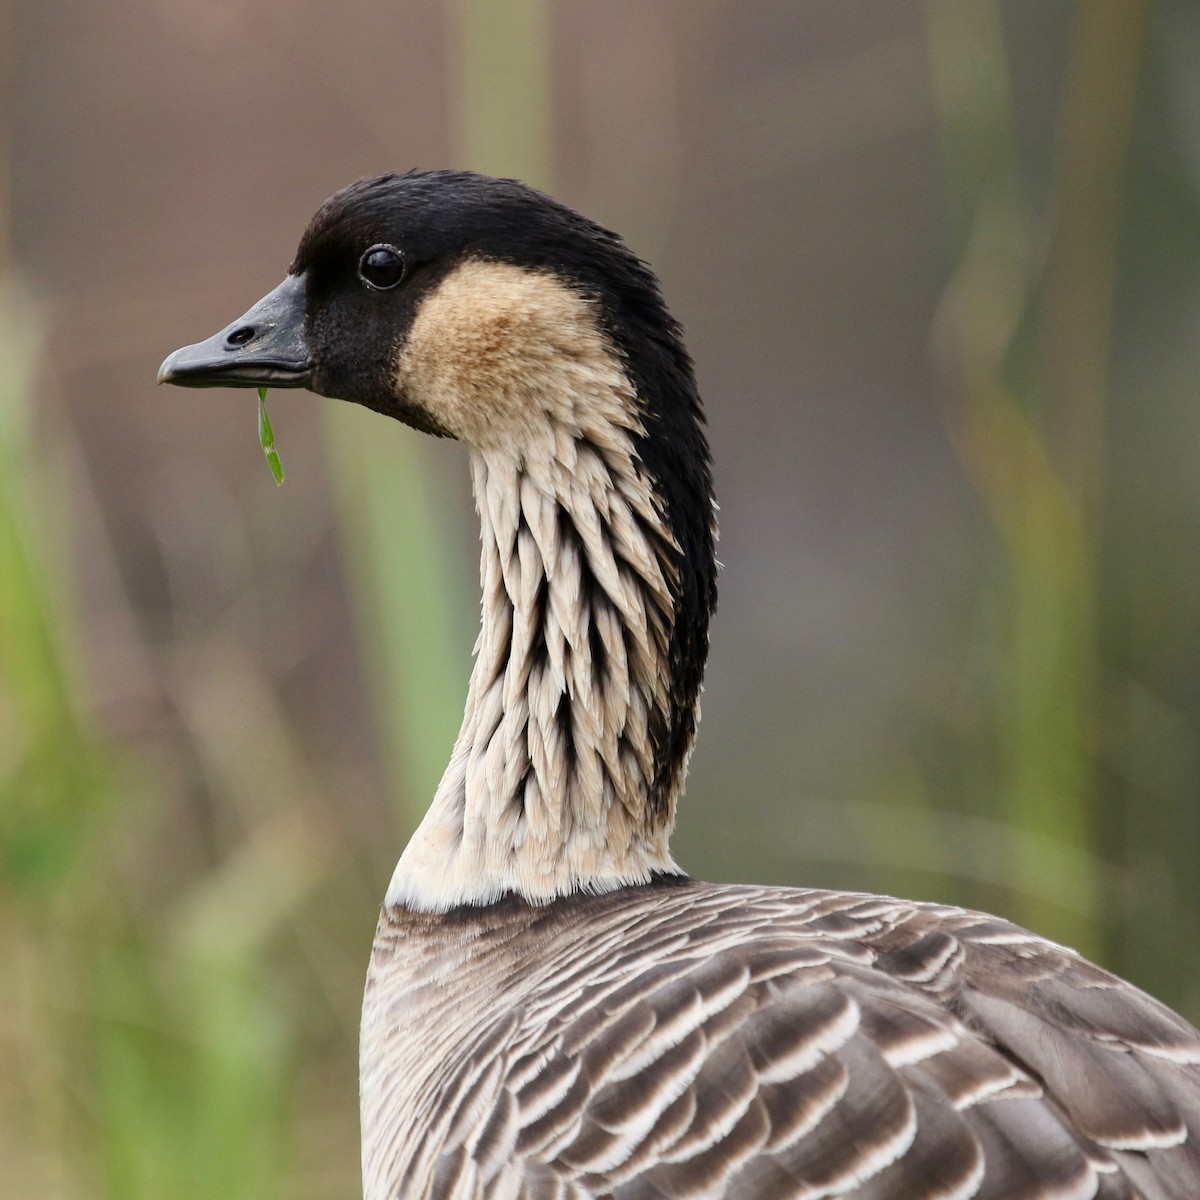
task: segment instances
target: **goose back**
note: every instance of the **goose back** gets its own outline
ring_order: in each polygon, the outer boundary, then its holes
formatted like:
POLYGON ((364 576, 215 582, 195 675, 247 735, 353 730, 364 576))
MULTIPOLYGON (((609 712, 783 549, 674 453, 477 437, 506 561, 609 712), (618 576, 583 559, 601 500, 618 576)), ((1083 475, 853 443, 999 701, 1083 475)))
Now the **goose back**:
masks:
POLYGON ((851 1197, 867 1200, 1195 1198, 1200 1177, 1200 1038, 1188 1024, 1147 995, 1064 949, 995 917, 950 907, 829 891, 718 885, 666 878, 652 884, 534 906, 517 897, 440 914, 386 908, 380 920, 364 1007, 362 1074, 364 1169, 367 1199, 444 1200, 723 1197, 851 1197))

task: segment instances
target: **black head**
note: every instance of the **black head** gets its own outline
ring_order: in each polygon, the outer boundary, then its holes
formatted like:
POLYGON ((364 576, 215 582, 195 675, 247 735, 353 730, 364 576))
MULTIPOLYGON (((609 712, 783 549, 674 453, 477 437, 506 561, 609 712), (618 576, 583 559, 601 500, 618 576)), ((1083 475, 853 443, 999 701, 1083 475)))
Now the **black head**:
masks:
MULTIPOLYGON (((542 193, 517 182, 464 172, 439 171, 386 175, 359 180, 327 200, 309 222, 283 285, 215 337, 173 355, 163 364, 160 380, 188 386, 304 386, 321 394, 357 402, 428 428, 436 420, 423 409, 422 396, 397 395, 396 358, 424 298, 465 259, 477 259, 550 272, 595 301, 600 323, 628 364, 643 401, 653 396, 664 372, 691 375, 691 365, 652 272, 613 234, 542 193)), ((699 419, 699 408, 693 397, 683 405, 689 417, 699 419)))

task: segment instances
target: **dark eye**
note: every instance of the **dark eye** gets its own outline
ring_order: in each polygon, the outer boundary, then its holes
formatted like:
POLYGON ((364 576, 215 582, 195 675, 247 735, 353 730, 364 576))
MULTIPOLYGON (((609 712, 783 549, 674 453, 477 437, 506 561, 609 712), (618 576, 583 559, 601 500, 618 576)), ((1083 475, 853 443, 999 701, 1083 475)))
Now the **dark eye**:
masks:
POLYGON ((369 286, 381 290, 387 290, 397 285, 404 276, 404 260, 402 254, 396 247, 384 243, 370 247, 363 255, 359 264, 359 275, 369 286))

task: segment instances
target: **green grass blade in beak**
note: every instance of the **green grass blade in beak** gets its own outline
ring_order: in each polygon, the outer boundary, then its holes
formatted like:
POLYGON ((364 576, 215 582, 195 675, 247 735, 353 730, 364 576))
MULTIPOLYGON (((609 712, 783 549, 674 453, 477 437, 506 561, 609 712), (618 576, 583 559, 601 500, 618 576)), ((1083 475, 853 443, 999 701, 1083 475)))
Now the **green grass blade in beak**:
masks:
POLYGON ((267 386, 259 386, 258 423, 259 439, 271 471, 277 485, 282 485, 284 481, 284 471, 275 444, 273 430, 266 409, 267 386))

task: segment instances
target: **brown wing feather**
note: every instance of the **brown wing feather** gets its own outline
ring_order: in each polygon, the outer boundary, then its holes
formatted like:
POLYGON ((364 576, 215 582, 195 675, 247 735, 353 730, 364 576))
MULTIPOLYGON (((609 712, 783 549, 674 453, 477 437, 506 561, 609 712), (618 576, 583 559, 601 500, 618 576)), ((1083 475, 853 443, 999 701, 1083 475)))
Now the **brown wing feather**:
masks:
POLYGON ((365 1167, 368 1200, 524 1200, 612 1197, 616 1200, 772 1200, 846 1196, 864 1200, 1193 1200, 1200 1195, 1200 1035, 1162 1005, 1069 952, 990 916, 869 896, 688 884, 574 899, 537 910, 517 901, 443 916, 385 912, 367 997, 363 1062, 365 1167))

